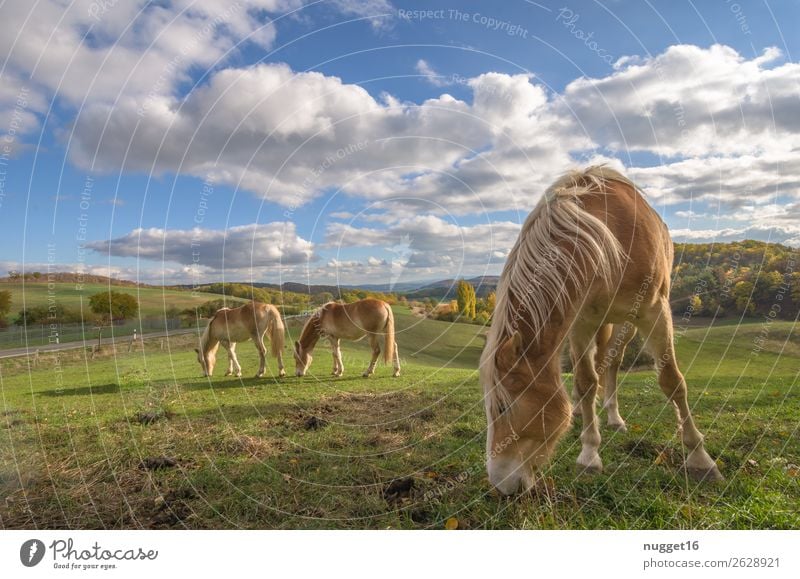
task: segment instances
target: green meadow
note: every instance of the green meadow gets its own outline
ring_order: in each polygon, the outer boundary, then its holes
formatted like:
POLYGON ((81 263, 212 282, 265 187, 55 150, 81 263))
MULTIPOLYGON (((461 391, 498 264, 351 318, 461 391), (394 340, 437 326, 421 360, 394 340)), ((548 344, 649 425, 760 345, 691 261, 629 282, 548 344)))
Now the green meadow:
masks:
MULTIPOLYGON (((0 361, 0 528, 77 528, 486 529, 747 529, 800 528, 800 387, 800 338, 790 322, 699 325, 678 330, 677 353, 689 384, 695 418, 726 479, 722 483, 700 484, 687 480, 680 468, 682 457, 673 410, 667 406, 650 370, 641 369, 621 375, 620 409, 630 428, 626 434, 605 430, 601 453, 606 471, 594 477, 578 476, 573 466, 579 450, 579 420, 564 440, 536 492, 510 498, 499 497, 489 486, 483 465, 486 424, 476 370, 485 328, 419 319, 400 306, 395 308, 403 373, 398 379, 382 364, 369 380, 359 376, 368 361, 366 343, 342 343, 346 375, 331 379, 331 355, 322 342, 317 348, 310 376, 296 378, 289 346, 284 353, 290 377, 254 379, 258 359, 251 343, 240 344, 239 355, 245 378, 224 377, 222 361, 213 379, 202 379, 191 336, 174 337, 163 351, 158 343, 146 343, 143 351, 108 354, 90 360, 85 350, 43 357, 35 368, 22 359, 0 361)), ((154 305, 163 309, 162 290, 156 290, 154 305)), ((298 332, 297 324, 289 324, 290 341, 298 332)), ((269 358, 269 371, 276 373, 275 361, 269 358)))
MULTIPOLYGON (((95 293, 113 291, 134 295, 139 301, 141 317, 163 317, 166 309, 174 307, 181 309, 193 307, 222 296, 209 294, 194 294, 190 291, 157 287, 112 286, 100 283, 86 283, 81 285, 70 283, 59 282, 54 284, 52 294, 59 304, 72 310, 81 311, 81 305, 88 312, 88 298, 95 293)), ((26 281, 23 286, 22 282, 0 284, 0 290, 9 290, 12 295, 12 306, 10 318, 14 319, 23 307, 47 306, 51 297, 47 282, 32 282, 26 281)), ((228 298, 235 302, 244 301, 237 298, 228 298)))

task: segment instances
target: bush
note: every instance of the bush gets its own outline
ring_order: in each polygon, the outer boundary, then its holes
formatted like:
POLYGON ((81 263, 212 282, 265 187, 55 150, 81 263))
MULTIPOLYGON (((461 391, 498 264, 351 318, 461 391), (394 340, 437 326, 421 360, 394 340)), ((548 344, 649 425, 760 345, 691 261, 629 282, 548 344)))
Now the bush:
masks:
POLYGON ((68 308, 60 304, 56 304, 51 307, 44 305, 33 306, 20 311, 14 320, 14 324, 20 326, 35 324, 54 324, 77 323, 83 322, 80 311, 68 308))

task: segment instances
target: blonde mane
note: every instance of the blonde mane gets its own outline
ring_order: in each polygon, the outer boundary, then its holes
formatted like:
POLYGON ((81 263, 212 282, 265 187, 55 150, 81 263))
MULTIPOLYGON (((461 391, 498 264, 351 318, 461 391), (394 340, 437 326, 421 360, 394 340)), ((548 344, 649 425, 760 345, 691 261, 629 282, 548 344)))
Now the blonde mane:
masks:
POLYGON ((496 292, 496 306, 481 363, 481 378, 487 403, 488 419, 493 420, 513 402, 507 391, 502 387, 495 362, 496 349, 517 330, 519 321, 523 320, 538 336, 554 312, 565 315, 574 296, 569 295, 570 286, 578 293, 587 289, 597 277, 609 283, 620 270, 626 257, 618 240, 603 222, 583 209, 581 197, 591 193, 605 193, 608 181, 616 181, 635 187, 631 181, 615 170, 602 166, 593 166, 581 171, 570 171, 553 183, 526 220, 504 266, 496 292))

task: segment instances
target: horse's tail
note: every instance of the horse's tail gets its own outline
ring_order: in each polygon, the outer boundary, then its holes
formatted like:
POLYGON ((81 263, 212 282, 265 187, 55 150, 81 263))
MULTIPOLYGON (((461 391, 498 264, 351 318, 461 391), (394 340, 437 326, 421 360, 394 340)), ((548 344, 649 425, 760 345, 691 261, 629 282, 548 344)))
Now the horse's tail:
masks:
POLYGON ((268 330, 270 336, 271 352, 273 357, 277 357, 283 350, 285 341, 285 327, 278 308, 272 307, 269 309, 268 330))
POLYGON ((388 364, 392 361, 394 355, 395 345, 395 326, 393 312, 390 305, 386 304, 385 306, 387 313, 387 319, 385 327, 384 350, 384 362, 388 364))

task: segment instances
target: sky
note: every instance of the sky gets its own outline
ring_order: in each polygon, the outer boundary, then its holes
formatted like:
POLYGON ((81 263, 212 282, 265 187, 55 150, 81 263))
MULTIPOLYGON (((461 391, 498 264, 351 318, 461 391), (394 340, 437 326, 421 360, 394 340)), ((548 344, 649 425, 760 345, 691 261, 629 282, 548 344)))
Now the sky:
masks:
POLYGON ((237 1, 5 0, 0 13, 0 271, 82 271, 151 283, 204 283, 213 281, 304 282, 332 284, 385 284, 498 274, 522 223, 550 183, 567 170, 603 162, 624 172, 640 186, 678 241, 707 242, 755 239, 800 246, 800 80, 799 3, 787 1, 526 1, 265 0, 237 1))

